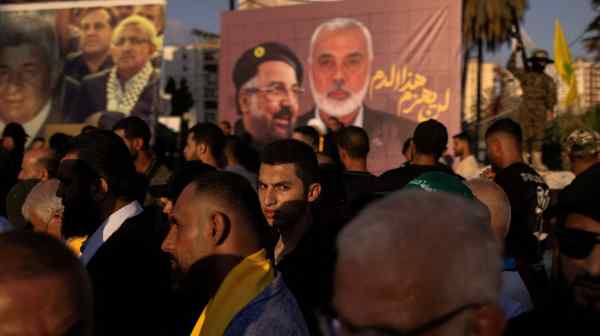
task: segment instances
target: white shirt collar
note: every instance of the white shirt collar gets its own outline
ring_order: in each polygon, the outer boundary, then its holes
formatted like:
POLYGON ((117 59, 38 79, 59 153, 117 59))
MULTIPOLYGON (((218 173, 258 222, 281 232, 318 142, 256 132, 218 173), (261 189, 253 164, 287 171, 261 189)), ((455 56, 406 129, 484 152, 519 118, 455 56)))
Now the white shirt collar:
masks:
MULTIPOLYGON (((352 125, 358 127, 363 128, 364 122, 364 107, 361 103, 358 114, 354 121, 352 125)), ((324 125, 328 125, 321 119, 318 106, 316 106, 315 109, 315 117, 318 121, 324 125)))
POLYGON ((81 256, 81 260, 84 265, 87 265, 97 251, 122 225, 127 219, 134 217, 140 214, 144 210, 137 201, 133 201, 110 215, 98 229, 89 237, 85 243, 85 247, 82 252, 81 256))
MULTIPOLYGON (((26 148, 38 134, 47 118, 49 116, 52 104, 52 99, 49 99, 41 110, 33 119, 26 123, 22 125, 27 135, 29 136, 26 143, 26 148)), ((0 129, 3 130, 6 125, 2 122, 0 122, 0 129)))

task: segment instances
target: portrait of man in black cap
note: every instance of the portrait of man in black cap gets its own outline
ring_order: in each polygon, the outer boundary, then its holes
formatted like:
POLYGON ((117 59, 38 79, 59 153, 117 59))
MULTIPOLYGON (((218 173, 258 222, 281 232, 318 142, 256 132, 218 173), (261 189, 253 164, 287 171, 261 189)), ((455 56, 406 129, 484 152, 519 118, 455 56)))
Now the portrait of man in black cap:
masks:
POLYGON ((235 134, 249 133, 256 143, 261 146, 278 139, 290 138, 299 113, 299 97, 303 92, 302 86, 303 68, 298 58, 287 46, 273 42, 267 42, 256 46, 244 52, 240 57, 235 65, 233 73, 233 79, 236 89, 236 105, 240 118, 235 124, 235 134))

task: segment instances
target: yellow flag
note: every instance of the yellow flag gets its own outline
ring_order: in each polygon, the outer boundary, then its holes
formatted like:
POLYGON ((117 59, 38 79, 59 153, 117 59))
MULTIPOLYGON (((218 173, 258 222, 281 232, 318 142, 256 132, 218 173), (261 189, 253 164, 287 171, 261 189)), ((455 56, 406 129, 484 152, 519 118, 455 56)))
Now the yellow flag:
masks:
POLYGON ((561 27, 558 17, 555 22, 554 50, 555 56, 555 67, 562 81, 563 81, 569 86, 569 90, 563 104, 566 107, 571 106, 577 99, 578 95, 577 88, 577 84, 574 65, 571 58, 569 47, 561 27))

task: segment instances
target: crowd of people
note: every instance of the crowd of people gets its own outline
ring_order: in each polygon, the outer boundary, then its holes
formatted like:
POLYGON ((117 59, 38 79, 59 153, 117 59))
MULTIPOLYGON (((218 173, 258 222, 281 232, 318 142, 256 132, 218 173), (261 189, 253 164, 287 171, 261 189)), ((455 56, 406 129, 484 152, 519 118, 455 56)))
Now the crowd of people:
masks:
POLYGON ((0 335, 395 335, 469 335, 598 334, 600 322, 600 135, 588 129, 577 130, 565 141, 575 180, 554 197, 543 178, 523 161, 523 133, 520 124, 510 119, 499 119, 485 131, 489 168, 480 167, 467 132, 451 137, 456 157, 452 166, 444 158, 450 139, 445 125, 433 119, 419 123, 404 147, 405 163, 376 177, 367 170, 370 147, 369 135, 362 127, 348 126, 329 131, 327 139, 310 125, 296 128, 290 138, 277 140, 259 147, 248 142, 248 138, 231 135, 231 124, 198 123, 187 131, 182 162, 171 169, 151 150, 152 128, 141 118, 132 115, 113 124, 110 130, 86 126, 78 136, 55 135, 49 142, 36 138, 26 150, 27 134, 20 124, 10 123, 4 129, 0 154, 1 193, 0 246, 0 335))

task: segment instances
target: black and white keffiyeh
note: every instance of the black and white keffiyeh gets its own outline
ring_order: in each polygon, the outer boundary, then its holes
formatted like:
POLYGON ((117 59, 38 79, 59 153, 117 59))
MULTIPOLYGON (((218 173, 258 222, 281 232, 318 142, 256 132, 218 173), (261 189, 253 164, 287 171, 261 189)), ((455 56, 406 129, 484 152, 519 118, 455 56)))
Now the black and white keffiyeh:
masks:
POLYGON ((137 102, 142 92, 146 86, 154 70, 151 64, 148 62, 140 72, 127 81, 123 87, 117 76, 117 71, 115 66, 110 72, 107 87, 107 104, 106 111, 119 112, 129 115, 137 102))

